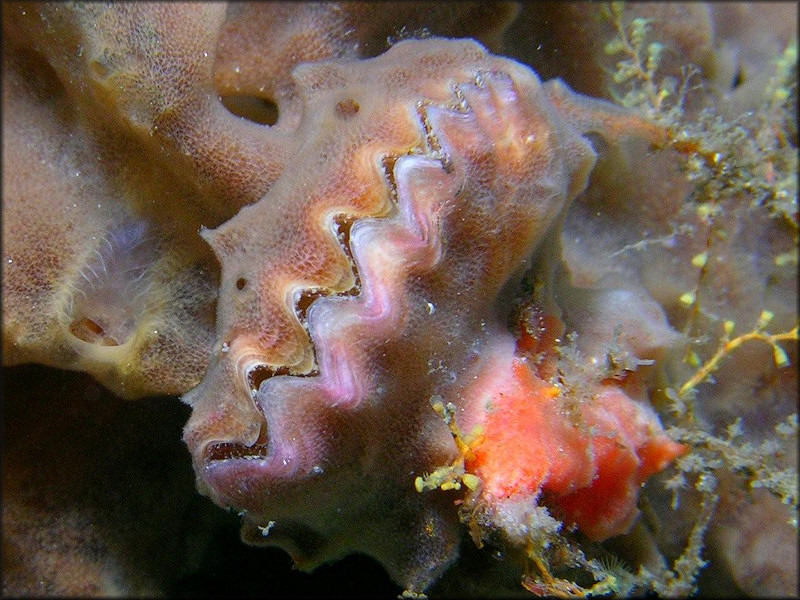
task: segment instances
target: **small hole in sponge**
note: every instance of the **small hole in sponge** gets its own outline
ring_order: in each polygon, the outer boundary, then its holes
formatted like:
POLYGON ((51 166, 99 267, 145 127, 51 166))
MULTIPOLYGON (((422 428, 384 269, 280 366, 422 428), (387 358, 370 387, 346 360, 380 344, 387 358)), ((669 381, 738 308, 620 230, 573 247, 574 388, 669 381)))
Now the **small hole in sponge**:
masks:
POLYGON ((336 116, 342 119, 348 119, 354 116, 359 112, 360 108, 359 104, 353 99, 347 99, 339 102, 335 105, 335 112, 336 116))
POLYGON ((85 318, 75 320, 71 323, 69 328, 71 333, 79 339, 91 344, 103 346, 118 346, 119 342, 113 338, 107 335, 103 327, 91 319, 85 318))
POLYGON ((735 89, 741 86, 745 82, 746 78, 746 74, 743 65, 739 65, 735 74, 731 85, 731 89, 735 89))
POLYGON ((279 116, 279 110, 277 105, 274 101, 256 96, 244 95, 228 95, 219 97, 222 103, 232 114, 259 124, 272 126, 277 123, 279 116))
POLYGON ((249 281, 245 278, 238 278, 235 285, 238 290, 242 290, 247 286, 248 282, 249 281))

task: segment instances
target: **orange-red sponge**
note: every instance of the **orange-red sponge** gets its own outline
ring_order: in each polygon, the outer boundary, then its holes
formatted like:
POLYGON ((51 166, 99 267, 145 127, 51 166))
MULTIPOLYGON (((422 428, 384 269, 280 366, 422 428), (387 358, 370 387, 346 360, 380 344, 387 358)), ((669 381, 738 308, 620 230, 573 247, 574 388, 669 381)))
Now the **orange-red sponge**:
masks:
POLYGON ((567 397, 559 389, 536 376, 522 358, 514 357, 484 370, 471 389, 475 391, 475 399, 485 401, 484 437, 466 463, 467 468, 483 481, 482 496, 491 505, 510 499, 530 498, 532 502, 545 503, 568 524, 574 524, 591 539, 598 541, 627 532, 638 512, 636 506, 637 490, 646 478, 666 467, 668 463, 686 451, 686 447, 673 441, 665 435, 656 415, 651 409, 632 399, 615 385, 598 385, 596 392, 583 400, 567 397))

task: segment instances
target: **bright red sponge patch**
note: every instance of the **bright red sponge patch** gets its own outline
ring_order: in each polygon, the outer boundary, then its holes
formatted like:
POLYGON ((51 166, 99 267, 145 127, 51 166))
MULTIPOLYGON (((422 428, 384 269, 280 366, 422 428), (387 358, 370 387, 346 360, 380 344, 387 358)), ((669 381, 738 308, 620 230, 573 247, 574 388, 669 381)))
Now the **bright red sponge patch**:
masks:
POLYGON ((536 376, 524 360, 516 357, 499 369, 496 364, 479 376, 473 388, 475 395, 485 402, 484 436, 466 467, 483 481, 483 498, 491 504, 515 497, 530 497, 532 502, 544 502, 569 525, 574 524, 591 539, 598 541, 627 532, 638 513, 636 503, 639 487, 646 478, 666 467, 670 462, 686 451, 686 447, 671 440, 665 435, 656 415, 651 409, 632 399, 615 385, 601 385, 592 396, 584 400, 566 398, 559 389, 536 376))

